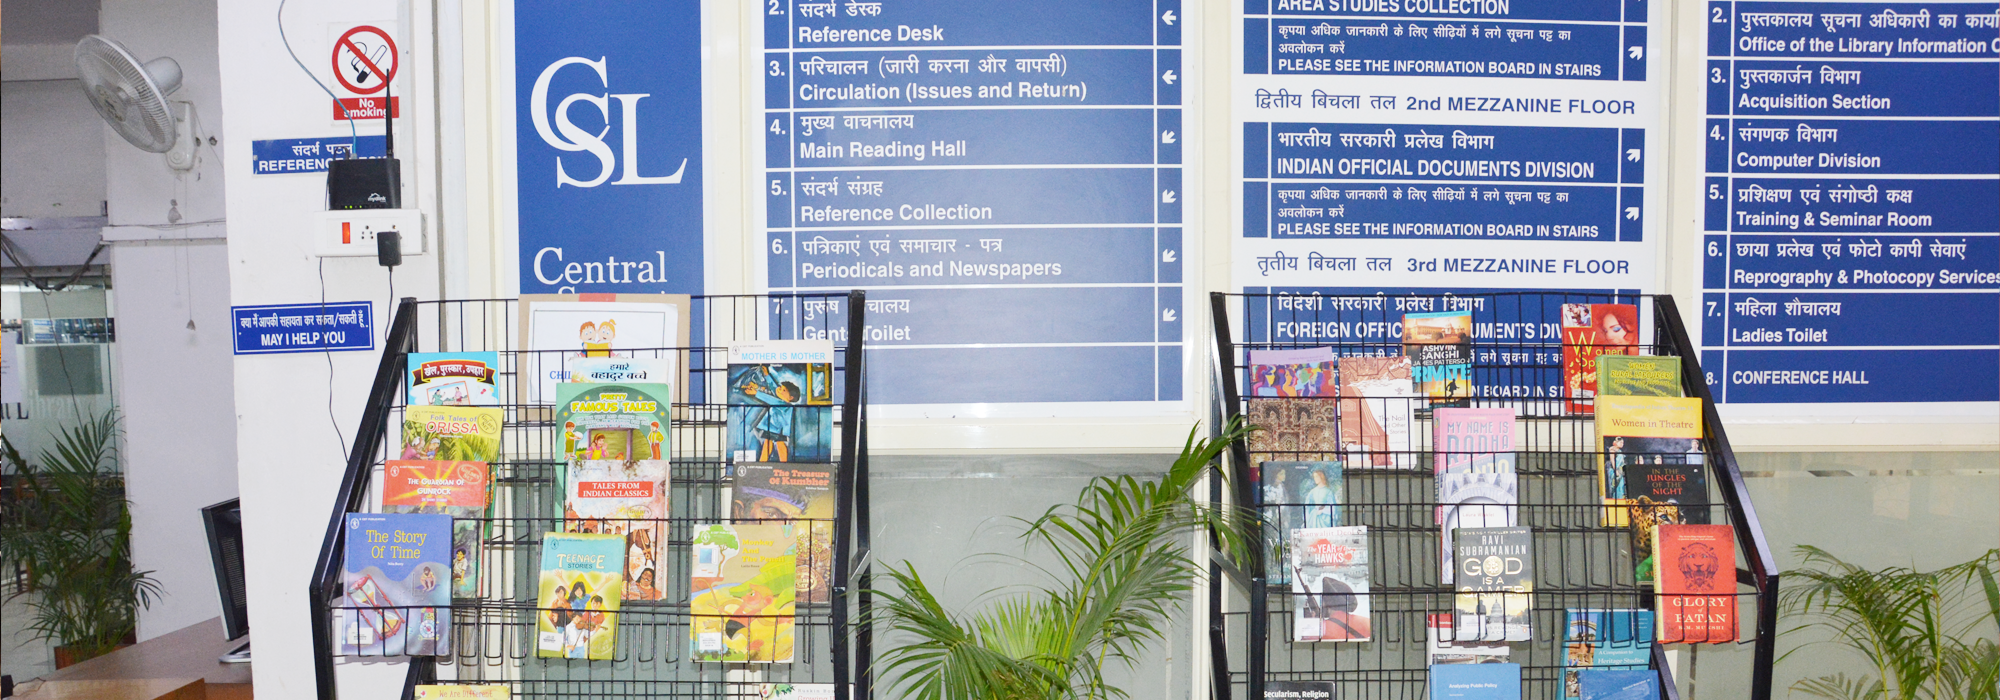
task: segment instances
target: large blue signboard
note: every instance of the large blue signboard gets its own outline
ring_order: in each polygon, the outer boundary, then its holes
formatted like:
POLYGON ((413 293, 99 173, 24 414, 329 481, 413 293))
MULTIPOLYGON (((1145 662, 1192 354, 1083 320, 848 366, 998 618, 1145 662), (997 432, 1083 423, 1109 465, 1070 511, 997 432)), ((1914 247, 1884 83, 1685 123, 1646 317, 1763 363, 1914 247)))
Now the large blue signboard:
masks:
MULTIPOLYGON (((1519 3, 1502 0, 1347 2, 1331 0, 1247 0, 1241 4, 1242 70, 1234 90, 1241 140, 1241 231, 1235 246, 1235 286, 1246 291, 1283 290, 1303 294, 1385 289, 1460 290, 1487 289, 1639 290, 1653 285, 1654 232, 1661 223, 1660 71, 1653 70, 1648 29, 1662 10, 1648 1, 1519 3)), ((1276 347, 1312 344, 1315 339, 1271 337, 1276 347)), ((1254 326, 1267 320, 1260 309, 1246 309, 1254 326)))
POLYGON ((1709 2, 1703 289, 1703 365, 1718 401, 1737 404, 1806 404, 1908 402, 1990 402, 2000 398, 2000 106, 2000 5, 1990 2, 1709 2))
POLYGON ((573 2, 518 0, 514 1, 519 251, 519 288, 521 293, 704 293, 700 17, 698 0, 573 2))
MULTIPOLYGON (((1181 401, 1183 394, 1180 17, 1178 0, 1026 0, 1005 7, 964 0, 774 0, 765 13, 766 269, 771 291, 867 290, 871 403, 930 404, 1181 401)), ((842 330, 847 309, 836 303, 774 308, 774 314, 832 314, 842 330)))

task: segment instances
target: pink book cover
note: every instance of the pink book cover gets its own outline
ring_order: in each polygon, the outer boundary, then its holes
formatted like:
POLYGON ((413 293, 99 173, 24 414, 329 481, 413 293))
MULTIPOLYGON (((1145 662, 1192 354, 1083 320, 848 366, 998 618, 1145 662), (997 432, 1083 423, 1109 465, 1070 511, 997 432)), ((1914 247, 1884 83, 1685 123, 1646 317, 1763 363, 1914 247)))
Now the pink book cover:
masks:
MULTIPOLYGON (((1436 473, 1481 471, 1512 472, 1514 463, 1516 408, 1438 408, 1433 410, 1433 440, 1434 468, 1436 473)), ((1437 493, 1437 518, 1440 523, 1444 515, 1443 493, 1437 493)), ((1436 480, 1441 490, 1445 480, 1441 478, 1436 480)))

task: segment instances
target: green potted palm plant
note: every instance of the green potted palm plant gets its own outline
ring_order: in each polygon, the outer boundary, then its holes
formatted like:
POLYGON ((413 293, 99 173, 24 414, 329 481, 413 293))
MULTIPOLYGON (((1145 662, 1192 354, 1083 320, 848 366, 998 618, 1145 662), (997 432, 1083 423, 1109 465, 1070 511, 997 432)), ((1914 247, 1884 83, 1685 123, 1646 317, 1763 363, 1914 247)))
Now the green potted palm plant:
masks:
POLYGON ((921 700, 1044 700, 1123 697, 1126 693, 1106 682, 1105 670, 1111 663, 1132 664, 1162 637, 1202 568, 1190 556, 1191 535, 1212 533, 1225 554, 1241 560, 1255 529, 1255 515, 1245 510, 1207 505, 1190 494, 1205 474, 1223 475, 1210 462, 1248 431, 1238 419, 1214 440, 1196 440, 1192 432, 1179 457, 1160 480, 1143 480, 1128 476, 1094 478, 1073 504, 1055 506, 1033 521, 1022 520, 1028 544, 1045 548, 1055 561, 1047 583, 996 598, 977 613, 961 614, 945 609, 910 564, 889 567, 887 577, 895 589, 880 591, 874 623, 887 629, 883 666, 903 697, 921 700))
POLYGON ((1871 571, 1849 563, 1817 547, 1799 546, 1803 567, 1782 575, 1781 609, 1799 623, 1787 632, 1814 630, 1831 635, 1827 640, 1796 648, 1785 656, 1823 643, 1847 647, 1867 663, 1850 676, 1845 672, 1800 680, 1791 687, 1794 691, 1831 700, 1991 700, 2000 696, 2000 648, 1994 640, 2000 636, 2000 585, 1996 585, 1992 567, 2000 561, 2000 549, 1991 550, 1971 561, 1927 573, 1896 566, 1871 571))
POLYGON ((27 584, 9 596, 27 596, 31 619, 28 629, 37 637, 54 644, 57 668, 98 656, 133 641, 137 612, 159 598, 161 587, 147 572, 135 571, 130 557, 131 519, 121 476, 115 469, 116 418, 108 413, 59 430, 52 449, 26 461, 11 443, 0 437, 0 452, 15 477, 0 528, 0 559, 27 571, 27 584))

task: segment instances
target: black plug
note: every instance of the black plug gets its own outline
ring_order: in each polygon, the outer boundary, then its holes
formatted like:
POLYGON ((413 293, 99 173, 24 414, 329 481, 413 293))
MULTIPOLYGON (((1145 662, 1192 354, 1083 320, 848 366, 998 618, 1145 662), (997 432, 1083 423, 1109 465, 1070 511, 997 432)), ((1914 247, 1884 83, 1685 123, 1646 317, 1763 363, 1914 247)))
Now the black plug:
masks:
POLYGON ((403 257, 400 232, 393 230, 386 230, 378 233, 376 237, 378 263, 382 266, 391 268, 401 265, 403 257))

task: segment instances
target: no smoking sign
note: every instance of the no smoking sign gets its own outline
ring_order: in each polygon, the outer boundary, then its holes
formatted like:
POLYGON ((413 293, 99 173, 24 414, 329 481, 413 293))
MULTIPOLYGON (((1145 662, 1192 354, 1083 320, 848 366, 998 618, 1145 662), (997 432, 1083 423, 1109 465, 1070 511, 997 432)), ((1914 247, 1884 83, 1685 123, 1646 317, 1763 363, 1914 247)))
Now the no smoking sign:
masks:
POLYGON ((399 66, 399 53, 389 31, 375 25, 358 25, 350 28, 334 27, 333 31, 338 33, 331 52, 331 66, 338 85, 353 96, 337 98, 332 107, 332 118, 337 124, 349 119, 362 120, 399 117, 399 97, 381 96, 395 77, 399 66))

